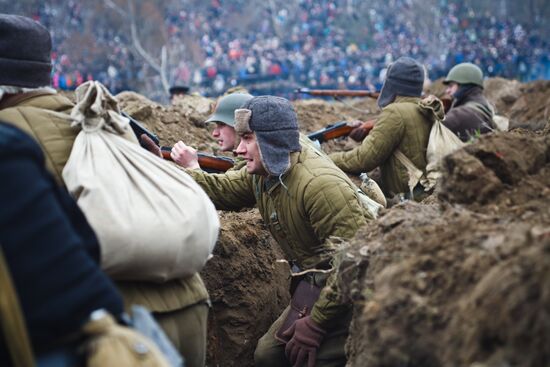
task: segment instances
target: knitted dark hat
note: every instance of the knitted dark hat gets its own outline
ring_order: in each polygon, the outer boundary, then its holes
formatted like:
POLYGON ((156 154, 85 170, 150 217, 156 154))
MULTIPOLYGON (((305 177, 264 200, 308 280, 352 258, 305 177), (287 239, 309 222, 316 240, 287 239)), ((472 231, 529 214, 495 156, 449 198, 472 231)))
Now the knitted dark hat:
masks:
POLYGON ((186 94, 190 91, 190 87, 188 86, 180 85, 176 85, 171 87, 170 86, 169 91, 170 95, 186 94))
POLYGON ((51 81, 51 62, 50 55, 52 44, 49 31, 44 27, 30 18, 14 15, 4 14, 0 14, 0 85, 34 88, 49 86, 51 81))
POLYGON ((401 57, 391 64, 386 73, 386 78, 378 99, 378 105, 382 108, 388 105, 394 101, 396 96, 406 96, 419 97, 421 96, 424 80, 424 69, 421 64, 409 57, 401 57))
POLYGON ((280 97, 270 96, 259 96, 251 99, 243 104, 240 109, 235 111, 235 129, 238 134, 243 134, 249 132, 255 133, 263 165, 270 176, 279 176, 287 171, 290 167, 290 153, 301 150, 299 139, 297 116, 291 103, 286 99, 280 97))

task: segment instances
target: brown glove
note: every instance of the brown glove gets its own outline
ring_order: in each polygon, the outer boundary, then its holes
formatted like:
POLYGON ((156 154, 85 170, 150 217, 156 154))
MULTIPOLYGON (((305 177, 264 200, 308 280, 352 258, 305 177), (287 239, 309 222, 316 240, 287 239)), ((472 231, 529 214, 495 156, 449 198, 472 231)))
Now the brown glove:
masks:
POLYGON ((371 120, 361 123, 356 127, 349 133, 349 137, 358 142, 359 142, 363 141, 372 129, 374 126, 374 120, 371 120))
POLYGON ((307 362, 307 367, 314 367, 316 359, 317 351, 326 333, 325 331, 312 320, 310 316, 306 316, 306 317, 299 319, 287 330, 283 334, 284 337, 291 337, 285 348, 285 354, 293 367, 299 367, 307 362))
POLYGON ((141 146, 150 152, 157 156, 162 157, 162 155, 160 147, 156 145, 154 141, 148 136, 145 134, 140 135, 141 146))

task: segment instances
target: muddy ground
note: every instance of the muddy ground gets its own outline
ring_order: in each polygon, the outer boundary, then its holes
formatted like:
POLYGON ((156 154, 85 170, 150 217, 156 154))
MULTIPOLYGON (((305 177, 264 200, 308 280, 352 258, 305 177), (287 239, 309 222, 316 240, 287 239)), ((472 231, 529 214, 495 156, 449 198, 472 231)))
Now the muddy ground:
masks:
MULTIPOLYGON (((347 246, 341 276, 344 294, 355 302, 355 313, 348 342, 349 366, 541 366, 550 364, 550 205, 550 129, 546 126, 550 101, 550 82, 537 82, 526 84, 500 79, 486 81, 486 93, 500 114, 509 118, 512 131, 487 135, 446 159, 444 179, 434 194, 421 203, 406 202, 384 211, 380 218, 364 227, 347 246)), ((255 343, 288 302, 288 266, 275 261, 284 257, 263 226, 257 210, 234 213, 220 212, 222 231, 212 259, 202 272, 213 302, 209 322, 208 366, 251 366, 255 343)), ((159 105, 135 93, 126 92, 118 95, 122 108, 159 135, 162 145, 171 145, 180 139, 202 151, 217 153, 215 144, 203 122, 212 111, 215 101, 198 96, 188 96, 175 106, 159 105)), ((354 99, 344 103, 316 100, 296 101, 295 105, 303 133, 311 132, 335 121, 373 118, 377 115, 376 101, 368 99, 354 99)), ((351 148, 357 144, 345 138, 322 145, 327 152, 351 148)), ((431 86, 432 93, 442 95, 441 80, 431 86)))
POLYGON ((444 181, 437 195, 424 203, 406 202, 386 211, 378 220, 361 229, 351 242, 341 276, 346 295, 355 301, 355 314, 348 346, 350 366, 540 366, 550 364, 550 338, 550 295, 550 134, 541 137, 531 134, 498 133, 484 138, 446 158, 444 181))

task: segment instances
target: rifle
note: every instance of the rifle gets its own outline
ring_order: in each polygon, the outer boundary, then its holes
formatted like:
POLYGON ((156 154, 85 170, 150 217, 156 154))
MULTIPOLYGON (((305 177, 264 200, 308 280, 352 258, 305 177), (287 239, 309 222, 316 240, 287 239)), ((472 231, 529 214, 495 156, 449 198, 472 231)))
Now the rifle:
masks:
MULTIPOLYGON (((206 172, 211 173, 220 173, 225 172, 233 167, 235 163, 234 160, 228 157, 211 155, 212 154, 202 153, 197 153, 199 166, 206 172)), ((167 160, 172 160, 171 153, 172 147, 166 146, 162 146, 161 151, 162 157, 167 160)))
POLYGON ((130 116, 130 115, 123 111, 121 111, 121 115, 129 119, 130 121, 130 127, 131 127, 141 146, 145 148, 145 147, 141 141, 141 135, 144 134, 148 136, 157 146, 160 146, 160 141, 157 135, 150 131, 139 122, 130 116))
MULTIPOLYGON (((234 166, 234 162, 231 158, 216 156, 204 153, 198 153, 198 162, 201 168, 208 173, 218 173, 226 171, 234 166)), ((171 147, 160 147, 160 143, 160 141, 157 135, 150 131, 139 122, 125 112, 121 112, 122 115, 130 120, 130 125, 139 142, 142 147, 146 148, 141 141, 141 135, 144 134, 148 136, 157 146, 159 146, 161 151, 162 157, 167 160, 172 160, 170 153, 171 153, 171 147)))
POLYGON ((337 98, 338 97, 368 97, 376 99, 379 96, 379 92, 373 92, 365 90, 350 90, 334 89, 336 90, 328 89, 318 89, 300 88, 295 90, 296 94, 297 93, 307 94, 313 96, 329 96, 337 98))
MULTIPOLYGON (((316 140, 320 143, 325 142, 332 139, 349 135, 351 131, 355 128, 348 125, 347 121, 342 121, 327 125, 326 127, 317 131, 311 133, 306 136, 311 140, 316 140)), ((375 120, 369 120, 358 126, 360 126, 367 130, 367 134, 374 126, 375 120)))

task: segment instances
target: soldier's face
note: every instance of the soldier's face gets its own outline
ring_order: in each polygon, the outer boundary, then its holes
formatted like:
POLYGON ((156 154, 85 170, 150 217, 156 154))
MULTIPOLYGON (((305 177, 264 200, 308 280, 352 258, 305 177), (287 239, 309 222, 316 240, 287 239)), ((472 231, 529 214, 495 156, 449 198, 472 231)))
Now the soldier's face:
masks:
POLYGON ((267 175, 267 172, 264 167, 260 157, 260 152, 255 135, 254 133, 248 133, 241 135, 241 139, 236 151, 236 153, 247 161, 246 165, 247 171, 250 174, 267 175))
POLYGON ((232 151, 235 147, 237 139, 237 135, 233 127, 223 123, 216 123, 216 126, 212 132, 212 136, 216 139, 221 151, 232 151))
POLYGON ((450 96, 454 96, 454 95, 458 90, 459 86, 458 84, 454 82, 450 82, 447 86, 446 89, 446 94, 448 94, 450 96))

